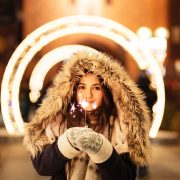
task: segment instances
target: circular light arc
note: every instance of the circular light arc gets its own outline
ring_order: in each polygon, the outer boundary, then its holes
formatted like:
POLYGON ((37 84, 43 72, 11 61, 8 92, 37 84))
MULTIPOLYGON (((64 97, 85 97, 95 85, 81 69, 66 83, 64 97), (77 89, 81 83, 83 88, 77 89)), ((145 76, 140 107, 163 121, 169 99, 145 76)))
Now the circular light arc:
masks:
POLYGON ((26 37, 24 41, 20 44, 13 54, 11 58, 5 71, 2 83, 1 98, 1 103, 3 103, 2 112, 3 117, 6 122, 5 124, 9 133, 13 133, 17 129, 12 125, 10 125, 13 121, 16 122, 19 131, 23 133, 23 121, 20 113, 18 100, 19 92, 19 88, 23 73, 27 65, 36 53, 44 46, 55 39, 62 37, 66 35, 81 33, 99 35, 110 39, 120 45, 124 47, 134 58, 137 62, 140 67, 140 63, 144 64, 140 68, 152 70, 152 78, 156 84, 158 99, 156 105, 158 112, 155 112, 154 119, 150 133, 151 138, 156 136, 156 135, 162 120, 164 110, 165 98, 164 86, 162 77, 155 58, 150 51, 140 43, 138 38, 135 33, 134 33, 122 25, 118 23, 111 20, 100 17, 92 16, 71 16, 69 17, 61 18, 48 23, 42 26, 36 30, 26 37), (79 30, 76 33, 76 27, 79 30))

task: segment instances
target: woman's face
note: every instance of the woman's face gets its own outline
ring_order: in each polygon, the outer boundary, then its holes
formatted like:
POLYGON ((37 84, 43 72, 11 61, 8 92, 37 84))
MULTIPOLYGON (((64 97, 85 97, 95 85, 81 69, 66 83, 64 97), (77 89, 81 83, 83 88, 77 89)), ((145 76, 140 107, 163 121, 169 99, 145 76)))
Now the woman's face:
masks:
POLYGON ((87 73, 86 75, 82 77, 78 86, 77 91, 76 97, 79 105, 80 103, 84 110, 89 111, 95 110, 96 109, 101 106, 103 99, 103 95, 104 95, 102 87, 100 83, 100 82, 99 78, 95 75, 91 73, 87 73))

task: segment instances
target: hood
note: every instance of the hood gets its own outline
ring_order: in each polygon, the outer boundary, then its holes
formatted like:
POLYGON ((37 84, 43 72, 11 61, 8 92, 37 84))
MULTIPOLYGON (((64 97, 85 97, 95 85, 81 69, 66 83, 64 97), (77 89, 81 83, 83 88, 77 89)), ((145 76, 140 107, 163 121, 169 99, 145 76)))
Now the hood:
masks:
POLYGON ((26 125, 25 129, 24 144, 34 157, 38 151, 42 151, 44 145, 49 144, 47 137, 45 135, 44 130, 49 121, 54 118, 60 113, 64 114, 70 101, 73 94, 73 88, 80 76, 85 74, 85 69, 92 72, 97 75, 101 76, 104 80, 104 82, 107 86, 111 90, 113 97, 118 113, 119 119, 128 125, 128 143, 130 155, 131 159, 137 164, 144 165, 148 163, 150 159, 150 141, 149 137, 150 123, 149 113, 148 109, 144 100, 145 98, 142 92, 138 89, 136 84, 132 81, 124 69, 120 64, 111 57, 103 53, 97 52, 83 51, 79 51, 72 55, 71 59, 64 65, 62 69, 56 76, 53 82, 53 86, 48 89, 47 93, 42 102, 41 106, 38 108, 32 121, 26 125))

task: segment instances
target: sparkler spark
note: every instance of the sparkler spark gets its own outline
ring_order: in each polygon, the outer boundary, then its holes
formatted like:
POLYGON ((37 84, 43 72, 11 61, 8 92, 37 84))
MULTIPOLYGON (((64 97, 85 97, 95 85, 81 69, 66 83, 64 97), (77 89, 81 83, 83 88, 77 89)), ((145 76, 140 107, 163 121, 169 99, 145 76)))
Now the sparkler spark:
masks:
POLYGON ((78 118, 79 112, 80 114, 81 112, 84 117, 84 127, 88 127, 87 122, 87 116, 86 118, 87 112, 87 108, 89 107, 93 110, 97 108, 97 104, 94 102, 89 102, 85 100, 81 99, 78 103, 77 106, 75 103, 71 103, 71 107, 70 112, 72 118, 75 119, 77 116, 78 118))
POLYGON ((92 104, 92 108, 95 109, 97 108, 97 106, 95 102, 92 104))
POLYGON ((91 107, 92 109, 96 109, 97 108, 97 104, 94 102, 89 102, 85 100, 81 100, 79 103, 82 107, 84 109, 88 108, 86 107, 91 107))
POLYGON ((83 108, 84 109, 89 106, 89 103, 87 101, 83 100, 82 99, 79 103, 83 108))
POLYGON ((76 108, 75 109, 75 104, 72 104, 71 111, 74 112, 76 108))

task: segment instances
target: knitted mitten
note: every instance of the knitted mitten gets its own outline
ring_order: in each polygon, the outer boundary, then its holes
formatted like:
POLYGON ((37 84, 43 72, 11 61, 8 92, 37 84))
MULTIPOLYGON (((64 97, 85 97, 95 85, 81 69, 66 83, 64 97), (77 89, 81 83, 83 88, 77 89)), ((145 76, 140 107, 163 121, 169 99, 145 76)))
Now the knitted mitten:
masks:
POLYGON ((88 135, 88 132, 93 132, 93 130, 89 128, 83 127, 72 127, 74 128, 69 128, 67 131, 67 137, 70 143, 73 147, 78 148, 76 142, 77 135, 78 137, 81 133, 86 134, 87 133, 88 135))
POLYGON ((64 156, 70 159, 72 159, 81 152, 81 151, 74 146, 75 143, 73 143, 74 141, 74 139, 75 137, 72 138, 73 140, 70 141, 68 138, 68 136, 69 130, 66 130, 63 134, 59 136, 57 143, 59 150, 64 156))
POLYGON ((93 131, 81 131, 81 133, 78 133, 77 137, 76 135, 76 147, 82 151, 83 151, 87 152, 93 162, 98 163, 104 162, 105 161, 111 156, 113 149, 113 148, 110 142, 101 134, 97 133, 93 131))
POLYGON ((72 127, 74 128, 69 128, 64 134, 59 137, 58 142, 58 146, 63 155, 71 159, 75 157, 79 152, 83 151, 87 153, 93 162, 98 163, 104 162, 105 161, 111 156, 113 149, 113 148, 110 142, 101 134, 94 132, 92 129, 84 127, 72 127))

